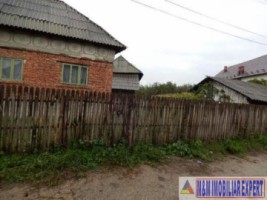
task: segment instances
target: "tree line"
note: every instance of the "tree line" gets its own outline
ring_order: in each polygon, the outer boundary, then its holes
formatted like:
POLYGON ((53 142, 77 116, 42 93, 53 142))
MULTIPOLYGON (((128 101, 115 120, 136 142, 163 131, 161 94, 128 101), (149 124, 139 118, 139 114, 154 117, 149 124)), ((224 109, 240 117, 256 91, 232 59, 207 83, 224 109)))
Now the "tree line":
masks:
POLYGON ((142 95, 153 95, 168 94, 179 93, 188 92, 192 89, 193 85, 189 84, 186 84, 179 86, 174 83, 169 81, 170 82, 164 83, 158 83, 158 82, 148 85, 144 86, 140 86, 140 88, 137 92, 137 94, 142 95))

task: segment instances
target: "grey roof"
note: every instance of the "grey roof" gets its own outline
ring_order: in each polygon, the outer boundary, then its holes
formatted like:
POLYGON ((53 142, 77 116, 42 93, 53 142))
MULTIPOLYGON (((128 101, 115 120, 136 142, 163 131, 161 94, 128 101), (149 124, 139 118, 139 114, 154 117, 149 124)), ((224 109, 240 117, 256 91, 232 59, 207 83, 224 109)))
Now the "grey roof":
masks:
POLYGON ((138 74, 139 78, 140 81, 143 75, 143 73, 137 68, 129 62, 122 56, 120 56, 116 59, 115 59, 113 63, 114 67, 113 69, 113 73, 122 74, 138 74))
POLYGON ((70 6, 62 1, 58 0, 0 0, 0 25, 19 28, 24 29, 46 33, 65 37, 72 38, 109 46, 113 48, 118 52, 124 50, 126 47, 115 39, 102 28, 70 6))
POLYGON ((225 78, 230 79, 236 79, 240 78, 253 76, 263 74, 267 74, 267 55, 265 55, 248 61, 231 66, 227 68, 227 72, 224 72, 224 70, 220 71, 215 77, 225 78), (238 75, 238 68, 242 66, 244 66, 245 73, 241 75, 238 75))
POLYGON ((196 87, 197 87, 202 84, 211 80, 215 81, 231 89, 248 98, 249 100, 262 102, 267 103, 267 87, 262 85, 246 82, 238 80, 234 80, 222 78, 214 77, 207 77, 207 78, 200 82, 196 87))

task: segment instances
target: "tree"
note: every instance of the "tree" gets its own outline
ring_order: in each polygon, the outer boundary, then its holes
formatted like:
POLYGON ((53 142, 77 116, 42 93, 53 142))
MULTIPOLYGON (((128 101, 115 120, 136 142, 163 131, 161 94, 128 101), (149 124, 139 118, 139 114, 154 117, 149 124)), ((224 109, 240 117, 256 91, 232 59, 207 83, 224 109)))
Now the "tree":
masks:
POLYGON ((195 93, 207 100, 214 100, 214 96, 219 93, 218 89, 215 88, 212 83, 208 82, 209 83, 205 83, 201 85, 200 85, 198 89, 195 93))
POLYGON ((189 84, 185 84, 181 86, 177 86, 176 84, 169 81, 170 82, 164 83, 157 83, 157 82, 151 85, 143 86, 141 86, 139 90, 138 89, 137 94, 144 95, 151 95, 168 94, 177 93, 188 92, 192 87, 193 86, 189 84))
POLYGON ((262 85, 267 86, 267 80, 263 79, 253 79, 249 81, 248 82, 262 85))

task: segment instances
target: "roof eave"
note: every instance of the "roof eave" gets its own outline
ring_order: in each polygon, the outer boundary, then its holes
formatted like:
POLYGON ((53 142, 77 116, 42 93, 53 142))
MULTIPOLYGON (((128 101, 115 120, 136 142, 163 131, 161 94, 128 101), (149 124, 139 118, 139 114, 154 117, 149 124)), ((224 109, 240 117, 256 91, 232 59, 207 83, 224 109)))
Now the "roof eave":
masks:
POLYGON ((34 33, 39 33, 54 36, 58 37, 63 38, 73 39, 77 41, 83 41, 98 45, 109 47, 109 48, 114 49, 116 54, 121 52, 125 50, 127 47, 121 43, 117 41, 117 42, 121 44, 121 46, 117 45, 115 45, 107 44, 90 40, 83 39, 70 36, 62 35, 54 33, 38 30, 28 28, 24 28, 16 26, 13 26, 5 24, 0 24, 0 27, 3 27, 11 29, 15 29, 24 31, 28 31, 34 33))
POLYGON ((131 72, 113 72, 113 74, 120 74, 133 75, 138 75, 140 81, 142 79, 143 75, 143 73, 131 72))
POLYGON ((116 54, 121 52, 127 49, 128 48, 124 45, 120 47, 117 47, 115 50, 115 52, 116 54))

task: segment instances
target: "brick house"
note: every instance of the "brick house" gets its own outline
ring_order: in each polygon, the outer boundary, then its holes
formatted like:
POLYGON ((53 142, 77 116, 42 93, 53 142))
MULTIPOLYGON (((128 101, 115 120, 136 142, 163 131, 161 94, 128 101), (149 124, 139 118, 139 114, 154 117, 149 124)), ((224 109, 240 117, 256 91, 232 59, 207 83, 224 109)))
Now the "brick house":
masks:
POLYGON ((0 0, 0 83, 9 84, 19 84, 29 86, 33 86, 59 88, 83 89, 102 92, 111 92, 112 88, 113 64, 115 54, 127 48, 111 36, 105 30, 77 11, 62 1, 58 0, 0 0))

